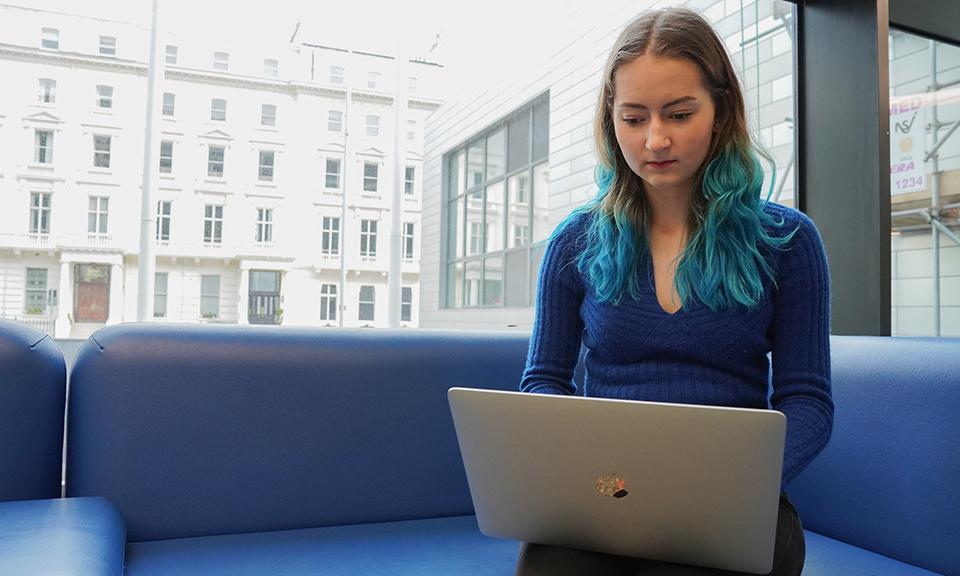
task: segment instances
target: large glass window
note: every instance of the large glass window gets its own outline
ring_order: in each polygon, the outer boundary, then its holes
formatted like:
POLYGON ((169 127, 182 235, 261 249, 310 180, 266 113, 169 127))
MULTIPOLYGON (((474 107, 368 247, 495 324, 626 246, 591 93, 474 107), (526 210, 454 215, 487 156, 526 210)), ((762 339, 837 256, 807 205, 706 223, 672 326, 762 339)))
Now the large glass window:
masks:
POLYGON ((155 275, 153 316, 156 318, 165 318, 167 314, 168 276, 168 272, 156 272, 155 275))
POLYGON ((208 149, 208 168, 207 172, 208 176, 220 178, 224 176, 224 162, 225 146, 210 145, 208 149))
POLYGON ((93 234, 102 235, 107 233, 109 198, 105 197, 100 197, 92 196, 88 198, 88 225, 87 230, 89 234, 93 234))
POLYGON ((38 98, 39 102, 49 104, 54 104, 56 100, 56 79, 41 78, 39 81, 39 87, 38 98))
POLYGON ((360 255, 365 258, 375 258, 377 254, 377 229, 378 221, 369 219, 361 219, 360 255))
POLYGON ((201 275, 201 300, 200 313, 202 318, 218 318, 220 314, 220 275, 201 275))
POLYGON ((267 208, 257 208, 257 215, 256 230, 255 234, 256 242, 269 244, 273 242, 273 237, 272 233, 273 227, 273 209, 267 208))
POLYGON ((320 294, 320 320, 335 321, 337 318, 337 284, 325 283, 321 285, 320 294))
POLYGON ((371 285, 361 285, 359 295, 358 320, 363 321, 375 321, 375 287, 371 285))
POLYGON ((412 318, 413 295, 413 291, 412 287, 403 286, 401 290, 401 315, 400 320, 404 322, 410 322, 412 318))
POLYGON ((217 245, 222 243, 223 221, 223 205, 215 205, 205 204, 204 221, 204 243, 217 245))
POLYGON ((444 155, 444 167, 446 251, 445 302, 447 307, 495 306, 530 307, 531 258, 540 252, 530 251, 536 243, 544 240, 549 232, 546 223, 548 210, 546 188, 548 136, 546 125, 548 121, 549 97, 544 95, 500 121, 486 132, 444 155), (537 190, 537 179, 542 180, 542 190, 537 190), (542 129, 536 129, 538 122, 543 123, 542 129))
POLYGON ((173 141, 163 140, 161 141, 160 158, 160 173, 172 173, 173 157, 173 141))
POLYGON ((215 98, 211 100, 211 110, 210 119, 216 121, 226 121, 226 112, 227 102, 225 99, 215 98))
POLYGON ((29 231, 30 234, 50 234, 51 193, 35 192, 31 192, 29 231))
POLYGON ((374 162, 364 162, 363 183, 363 190, 367 192, 376 192, 378 189, 378 173, 379 165, 374 162))
POLYGON ((258 176, 259 180, 269 182, 274 180, 274 167, 275 151, 259 150, 259 159, 258 176))
POLYGON ((94 145, 94 167, 103 168, 109 168, 111 163, 111 136, 105 135, 93 135, 94 145))
POLYGON ((172 201, 158 201, 157 211, 156 240, 163 242, 169 242, 170 236, 172 209, 172 201))
POLYGON ((47 290, 48 270, 45 268, 26 268, 26 284, 24 308, 24 314, 43 314, 47 309, 47 290))
POLYGON ((321 254, 328 256, 335 256, 339 255, 340 238, 340 217, 322 217, 321 254))
POLYGON ((35 130, 35 137, 34 162, 41 164, 49 164, 53 162, 53 132, 49 130, 35 130))
POLYGON ((112 86, 102 85, 96 86, 97 94, 96 104, 98 108, 111 109, 113 106, 113 100, 114 90, 112 86))
POLYGON ((171 93, 163 93, 162 112, 162 116, 174 116, 175 112, 175 94, 171 93))
POLYGON ((337 158, 327 158, 325 162, 325 188, 332 189, 339 189, 340 183, 341 160, 337 158))

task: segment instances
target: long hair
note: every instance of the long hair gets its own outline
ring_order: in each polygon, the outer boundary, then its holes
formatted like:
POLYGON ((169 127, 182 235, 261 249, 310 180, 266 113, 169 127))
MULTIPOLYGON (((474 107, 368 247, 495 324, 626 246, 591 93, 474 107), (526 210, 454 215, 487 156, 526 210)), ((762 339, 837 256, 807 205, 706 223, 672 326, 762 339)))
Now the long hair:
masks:
POLYGON ((723 45, 709 24, 694 11, 677 7, 644 13, 627 25, 615 43, 606 63, 594 125, 594 136, 598 160, 596 171, 598 195, 559 226, 558 231, 579 214, 587 211, 592 217, 585 233, 585 247, 577 261, 578 270, 590 280, 598 300, 617 304, 626 296, 639 298, 641 260, 648 252, 647 233, 650 211, 641 180, 629 167, 616 140, 613 117, 614 79, 618 68, 645 54, 690 60, 698 66, 715 107, 716 128, 705 161, 695 175, 688 223, 689 239, 678 264, 674 284, 685 306, 692 294, 713 310, 756 306, 763 296, 762 275, 774 280, 774 272, 764 253, 783 247, 793 235, 770 236, 762 224, 783 225, 764 212, 760 197, 764 177, 757 153, 773 164, 771 157, 753 145, 747 127, 743 95, 737 76, 723 45))

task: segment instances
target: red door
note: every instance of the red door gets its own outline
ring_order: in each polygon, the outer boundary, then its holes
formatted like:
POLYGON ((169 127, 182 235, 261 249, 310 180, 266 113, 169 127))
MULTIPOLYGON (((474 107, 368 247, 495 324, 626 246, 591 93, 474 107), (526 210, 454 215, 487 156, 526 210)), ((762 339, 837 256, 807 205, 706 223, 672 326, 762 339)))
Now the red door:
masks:
POLYGON ((109 305, 110 268, 106 265, 78 264, 75 269, 74 302, 74 322, 106 323, 108 317, 109 305))

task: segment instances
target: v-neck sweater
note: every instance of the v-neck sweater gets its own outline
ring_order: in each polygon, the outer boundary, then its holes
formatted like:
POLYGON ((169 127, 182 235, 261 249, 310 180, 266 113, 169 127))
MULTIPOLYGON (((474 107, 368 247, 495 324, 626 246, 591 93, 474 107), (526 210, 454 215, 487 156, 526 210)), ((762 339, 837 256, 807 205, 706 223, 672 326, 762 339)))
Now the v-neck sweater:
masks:
POLYGON ((764 225, 770 236, 785 236, 796 228, 796 233, 783 248, 770 250, 766 257, 773 267, 775 282, 764 277, 761 301, 752 308, 714 311, 692 296, 672 315, 658 303, 649 253, 641 262, 638 271, 642 276, 638 298, 626 297, 617 305, 598 301, 587 279, 578 271, 577 262, 592 213, 582 213, 567 221, 548 243, 540 269, 535 320, 520 389, 531 393, 572 394, 578 392, 573 377, 582 344, 585 349, 583 391, 586 396, 623 399, 780 410, 786 416, 787 426, 782 481, 785 485, 826 446, 832 427, 833 407, 830 388, 829 315, 829 277, 823 245, 814 224, 801 212, 768 202, 762 208, 783 226, 764 225))

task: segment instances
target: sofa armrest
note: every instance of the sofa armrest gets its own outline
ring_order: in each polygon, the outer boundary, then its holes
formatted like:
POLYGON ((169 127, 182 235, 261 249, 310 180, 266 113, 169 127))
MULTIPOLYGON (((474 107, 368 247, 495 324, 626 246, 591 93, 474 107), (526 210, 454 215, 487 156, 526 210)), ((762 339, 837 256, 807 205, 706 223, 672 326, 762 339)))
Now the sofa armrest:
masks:
POLYGON ((0 502, 0 574, 16 574, 20 576, 47 575, 54 574, 66 576, 122 575, 126 531, 124 521, 117 508, 103 497, 57 499, 0 502))

